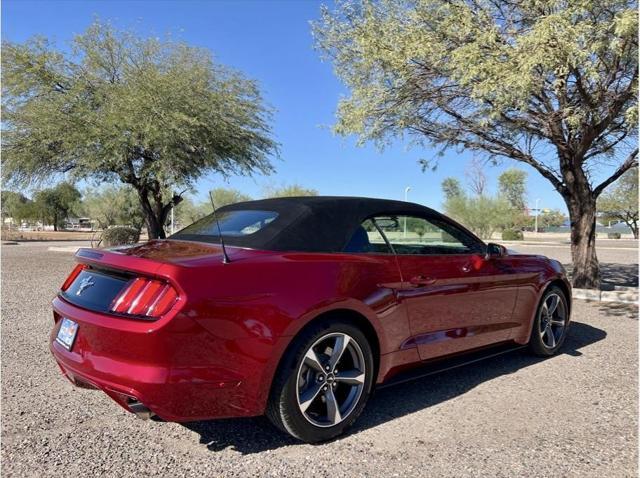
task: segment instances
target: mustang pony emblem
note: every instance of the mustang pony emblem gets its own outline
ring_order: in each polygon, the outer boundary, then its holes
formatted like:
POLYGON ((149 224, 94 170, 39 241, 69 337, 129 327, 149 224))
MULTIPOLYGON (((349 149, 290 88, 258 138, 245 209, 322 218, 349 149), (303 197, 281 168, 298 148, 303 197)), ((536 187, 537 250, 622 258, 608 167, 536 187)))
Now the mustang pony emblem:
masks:
POLYGON ((94 285, 95 283, 91 277, 85 277, 81 282, 79 287, 76 293, 77 296, 80 296, 84 290, 94 285))

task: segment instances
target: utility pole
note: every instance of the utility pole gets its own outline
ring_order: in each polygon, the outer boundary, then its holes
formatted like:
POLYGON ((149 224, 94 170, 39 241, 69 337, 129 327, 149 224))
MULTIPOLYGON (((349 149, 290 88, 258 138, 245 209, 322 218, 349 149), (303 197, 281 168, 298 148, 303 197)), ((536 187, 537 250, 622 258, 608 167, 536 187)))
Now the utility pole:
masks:
POLYGON ((538 232, 538 223, 539 207, 538 205, 540 200, 541 199, 537 198, 535 204, 535 209, 536 213, 535 218, 535 233, 537 236, 538 232))

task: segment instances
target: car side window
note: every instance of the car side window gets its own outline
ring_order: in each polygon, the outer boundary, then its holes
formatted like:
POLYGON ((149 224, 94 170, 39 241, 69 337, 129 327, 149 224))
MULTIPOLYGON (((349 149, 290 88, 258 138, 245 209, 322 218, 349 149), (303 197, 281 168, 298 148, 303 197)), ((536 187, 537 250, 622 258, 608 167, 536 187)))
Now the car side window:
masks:
POLYGON ((371 219, 367 219, 358 227, 344 249, 344 252, 353 253, 379 253, 383 254, 392 252, 384 237, 381 235, 379 230, 371 219))
POLYGON ((471 236, 449 223, 436 218, 430 219, 412 216, 394 215, 382 216, 373 218, 375 223, 382 232, 397 254, 428 255, 469 254, 480 252, 481 245, 471 236))

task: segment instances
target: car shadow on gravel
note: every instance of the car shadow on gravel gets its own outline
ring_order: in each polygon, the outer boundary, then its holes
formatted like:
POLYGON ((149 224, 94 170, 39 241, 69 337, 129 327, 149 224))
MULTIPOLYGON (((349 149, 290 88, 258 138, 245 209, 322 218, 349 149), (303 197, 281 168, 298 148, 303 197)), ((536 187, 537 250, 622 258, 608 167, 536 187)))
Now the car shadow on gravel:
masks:
MULTIPOLYGON (((480 384, 501 376, 514 373, 521 369, 545 360, 554 360, 554 357, 544 359, 530 355, 522 351, 517 351, 420 379, 376 391, 350 433, 356 433, 392 420, 433 406, 461 395, 480 384)), ((228 448, 232 448, 243 454, 257 453, 289 445, 301 444, 300 442, 277 430, 264 417, 254 418, 205 421, 186 423, 184 426, 200 435, 200 443, 212 451, 219 451, 228 448)), ((571 330, 560 353, 576 357, 582 356, 581 348, 606 338, 606 332, 593 326, 578 322, 572 322, 571 330)))

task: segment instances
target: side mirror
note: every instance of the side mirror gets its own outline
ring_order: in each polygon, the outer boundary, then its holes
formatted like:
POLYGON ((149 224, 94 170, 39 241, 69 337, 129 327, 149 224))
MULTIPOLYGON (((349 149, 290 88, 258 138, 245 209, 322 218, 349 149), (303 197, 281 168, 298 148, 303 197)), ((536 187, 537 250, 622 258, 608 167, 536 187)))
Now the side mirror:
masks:
POLYGON ((486 250, 485 259, 489 260, 487 259, 502 257, 507 254, 507 250, 504 246, 497 244, 493 243, 489 243, 486 250))

